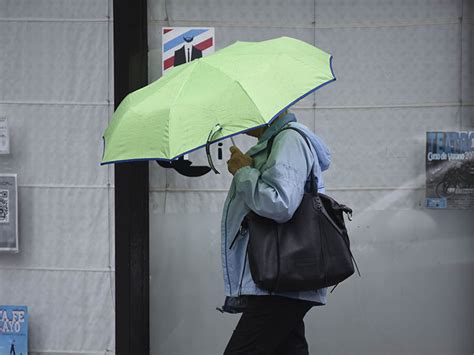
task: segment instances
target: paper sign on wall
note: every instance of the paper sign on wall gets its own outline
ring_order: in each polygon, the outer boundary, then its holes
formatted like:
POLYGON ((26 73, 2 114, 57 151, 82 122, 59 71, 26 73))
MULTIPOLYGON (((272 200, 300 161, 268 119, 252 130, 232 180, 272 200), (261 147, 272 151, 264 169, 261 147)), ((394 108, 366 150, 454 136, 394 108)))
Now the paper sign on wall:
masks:
POLYGON ((19 252, 18 237, 18 209, 17 182, 17 178, 16 174, 0 174, 0 251, 19 252))
POLYGON ((431 208, 462 209, 474 209, 474 131, 456 131, 452 132, 427 132, 426 137, 426 207, 431 208))
POLYGON ((0 355, 28 355, 28 321, 29 317, 27 307, 25 306, 4 306, 0 305, 0 355))
POLYGON ((214 52, 214 28, 205 28, 201 27, 197 28, 187 27, 162 27, 162 74, 165 74, 167 71, 176 66, 187 63, 195 59, 200 58, 214 52))
POLYGON ((9 136, 8 121, 6 117, 0 117, 0 154, 9 154, 10 152, 10 145, 9 136))

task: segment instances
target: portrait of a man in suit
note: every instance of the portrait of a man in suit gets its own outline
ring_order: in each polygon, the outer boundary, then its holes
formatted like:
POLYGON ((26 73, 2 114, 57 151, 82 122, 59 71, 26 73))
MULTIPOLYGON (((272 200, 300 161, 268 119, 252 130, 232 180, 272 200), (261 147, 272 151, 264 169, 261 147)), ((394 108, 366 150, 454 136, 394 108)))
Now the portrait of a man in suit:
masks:
POLYGON ((202 51, 191 44, 194 38, 195 37, 188 37, 184 36, 183 38, 185 42, 183 46, 175 51, 174 56, 174 67, 191 61, 197 58, 202 58, 202 51))

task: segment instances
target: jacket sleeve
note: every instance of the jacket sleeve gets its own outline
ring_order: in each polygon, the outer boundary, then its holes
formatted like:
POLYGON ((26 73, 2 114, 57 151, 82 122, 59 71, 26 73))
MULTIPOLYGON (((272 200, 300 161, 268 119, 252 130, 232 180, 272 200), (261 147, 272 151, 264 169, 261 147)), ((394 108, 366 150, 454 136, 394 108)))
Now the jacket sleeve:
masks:
POLYGON ((304 139, 299 133, 291 130, 286 130, 275 137, 270 155, 261 170, 248 166, 240 168, 234 176, 236 191, 243 199, 248 207, 260 216, 271 218, 280 224, 290 220, 303 198, 305 182, 314 163, 314 156, 304 139))

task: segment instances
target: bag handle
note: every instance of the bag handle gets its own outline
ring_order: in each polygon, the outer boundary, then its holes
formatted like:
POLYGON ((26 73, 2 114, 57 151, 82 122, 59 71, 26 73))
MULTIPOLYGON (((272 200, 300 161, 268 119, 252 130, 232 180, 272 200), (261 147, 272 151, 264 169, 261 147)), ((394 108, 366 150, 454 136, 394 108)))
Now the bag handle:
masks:
MULTIPOLYGON (((267 145, 267 159, 269 157, 273 143, 274 138, 280 133, 285 130, 291 129, 296 131, 302 135, 306 142, 309 148, 309 149, 311 153, 311 146, 305 133, 301 130, 297 128, 293 127, 287 125, 287 126, 283 128, 270 137, 268 142, 267 145)), ((310 175, 311 183, 311 190, 310 190, 313 195, 317 195, 318 193, 317 184, 318 180, 314 173, 313 172, 313 167, 311 167, 310 175), (315 188, 316 185, 316 190, 315 188)))

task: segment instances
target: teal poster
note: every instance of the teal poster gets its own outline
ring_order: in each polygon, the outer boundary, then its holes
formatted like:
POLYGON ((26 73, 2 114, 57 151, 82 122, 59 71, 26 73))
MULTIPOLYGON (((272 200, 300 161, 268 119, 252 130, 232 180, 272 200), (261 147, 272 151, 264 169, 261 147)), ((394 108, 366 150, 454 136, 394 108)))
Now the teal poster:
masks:
POLYGON ((474 131, 455 131, 443 132, 440 131, 436 132, 427 132, 426 137, 426 207, 430 208, 453 209, 474 209, 474 131))
POLYGON ((0 306, 0 355, 28 355, 28 312, 26 306, 0 306))

